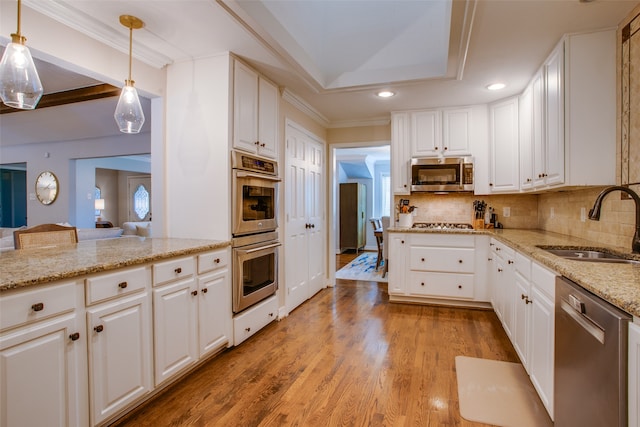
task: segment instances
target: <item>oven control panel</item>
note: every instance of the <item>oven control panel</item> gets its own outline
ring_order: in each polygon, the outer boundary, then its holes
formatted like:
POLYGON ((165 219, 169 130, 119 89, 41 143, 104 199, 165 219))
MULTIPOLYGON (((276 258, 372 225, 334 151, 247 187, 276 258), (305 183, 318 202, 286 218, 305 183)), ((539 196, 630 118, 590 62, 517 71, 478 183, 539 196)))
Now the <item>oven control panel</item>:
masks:
POLYGON ((232 169, 239 169, 271 175, 275 176, 278 173, 277 162, 274 160, 267 159, 244 153, 233 151, 232 154, 232 169))

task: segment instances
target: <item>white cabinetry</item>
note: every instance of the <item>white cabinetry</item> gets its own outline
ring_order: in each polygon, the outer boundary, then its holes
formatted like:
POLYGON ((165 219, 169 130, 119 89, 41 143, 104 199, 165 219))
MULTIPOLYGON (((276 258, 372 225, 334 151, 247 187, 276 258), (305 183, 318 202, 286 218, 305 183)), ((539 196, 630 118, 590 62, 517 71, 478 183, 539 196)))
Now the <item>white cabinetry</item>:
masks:
POLYGON ((410 122, 411 136, 410 140, 411 156, 419 157, 422 156, 437 156, 444 153, 441 135, 441 113, 437 110, 429 110, 425 111, 418 111, 410 113, 410 122))
POLYGON ((110 273, 99 275, 86 279, 87 297, 87 330, 89 337, 89 364, 91 425, 96 425, 120 412, 129 405, 142 397, 152 389, 152 369, 151 340, 152 332, 150 302, 148 290, 151 283, 151 267, 137 267, 110 273))
POLYGON ((415 111, 410 113, 411 139, 411 157, 421 157, 465 155, 471 155, 470 135, 472 119, 472 110, 469 106, 464 108, 415 111))
POLYGON ((397 195, 406 195, 410 194, 410 160, 411 156, 410 152, 410 114, 406 112, 400 112, 391 114, 391 128, 392 132, 391 151, 391 183, 393 193, 397 195))
POLYGON ((531 286, 530 282, 531 270, 531 261, 517 252, 515 254, 515 288, 512 293, 512 303, 514 307, 512 334, 512 340, 514 347, 520 358, 524 366, 528 368, 529 355, 530 349, 529 342, 530 338, 531 316, 531 286))
POLYGON ((631 427, 640 427, 640 325, 634 322, 629 324, 628 341, 628 424, 631 427))
POLYGON ((230 281, 228 265, 230 256, 228 249, 199 254, 197 258, 191 257, 178 258, 154 264, 154 287, 153 291, 154 311, 154 328, 155 384, 158 385, 209 354, 230 344, 232 335, 230 281))
POLYGON ((278 88, 249 67, 237 60, 233 60, 234 73, 233 96, 233 147, 272 158, 277 158, 278 100, 278 88))
POLYGON ((503 325, 503 327, 509 338, 513 340, 514 313, 515 307, 515 272, 514 268, 515 256, 515 252, 509 247, 496 239, 492 239, 492 256, 495 261, 494 267, 496 271, 495 277, 494 296, 495 304, 494 308, 503 325))
POLYGON ((541 68, 534 76, 528 88, 521 97, 521 105, 525 109, 521 114, 521 189, 526 190, 536 190, 560 186, 615 185, 615 112, 616 108, 615 45, 615 29, 582 34, 573 34, 564 37, 545 61, 541 68))
MULTIPOLYGON (((479 301, 485 301, 484 280, 476 283, 475 276, 477 255, 474 235, 427 233, 389 233, 390 246, 389 275, 389 292, 391 301, 421 301, 446 302, 458 305, 475 305, 479 301)), ((481 251, 485 256, 487 252, 481 251)))
POLYGON ((489 108, 490 152, 490 165, 489 188, 491 193, 508 192, 516 192, 519 188, 519 157, 518 142, 519 138, 518 117, 518 98, 514 97, 491 104, 489 108))
POLYGON ((256 333, 265 326, 277 318, 278 310, 278 301, 276 295, 266 299, 237 315, 233 318, 234 332, 234 344, 238 345, 256 333))
POLYGON ((21 426, 59 426, 86 425, 88 421, 86 357, 86 335, 81 316, 76 309, 82 307, 82 285, 72 281, 25 292, 7 292, 0 300, 0 427, 21 426))

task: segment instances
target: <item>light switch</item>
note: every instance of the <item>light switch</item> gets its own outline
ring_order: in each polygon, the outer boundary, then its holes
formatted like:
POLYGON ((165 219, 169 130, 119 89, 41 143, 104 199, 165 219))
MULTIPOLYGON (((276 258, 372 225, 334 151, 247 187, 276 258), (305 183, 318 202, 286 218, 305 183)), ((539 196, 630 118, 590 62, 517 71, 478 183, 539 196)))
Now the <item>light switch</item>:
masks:
POLYGON ((503 207, 503 217, 510 217, 510 207, 503 207))

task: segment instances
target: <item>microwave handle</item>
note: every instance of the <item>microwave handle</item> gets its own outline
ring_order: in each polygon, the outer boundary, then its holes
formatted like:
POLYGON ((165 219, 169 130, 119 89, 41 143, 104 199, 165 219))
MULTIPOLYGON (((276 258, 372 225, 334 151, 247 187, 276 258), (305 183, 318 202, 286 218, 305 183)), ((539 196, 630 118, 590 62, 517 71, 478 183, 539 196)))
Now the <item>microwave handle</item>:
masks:
POLYGON ((459 165, 460 167, 459 175, 460 179, 458 180, 460 189, 463 189, 464 185, 464 161, 460 161, 459 165))
POLYGON ((248 172, 238 171, 236 175, 238 177, 246 177, 264 179, 270 180, 276 182, 282 182, 280 181, 282 180, 277 177, 252 173, 248 172))

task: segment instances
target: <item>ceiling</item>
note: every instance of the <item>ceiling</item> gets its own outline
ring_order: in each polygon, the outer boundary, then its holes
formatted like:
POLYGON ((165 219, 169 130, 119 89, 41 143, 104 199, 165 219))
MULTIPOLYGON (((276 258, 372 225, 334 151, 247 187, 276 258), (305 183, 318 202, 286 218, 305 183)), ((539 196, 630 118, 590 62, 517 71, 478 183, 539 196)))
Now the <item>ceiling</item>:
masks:
MULTIPOLYGON (((301 0, 151 0, 147 1, 79 0, 23 0, 23 7, 29 7, 128 54, 128 30, 119 24, 118 15, 131 14, 145 21, 145 27, 134 34, 134 56, 139 60, 159 68, 176 61, 228 51, 234 52, 271 79, 310 105, 317 119, 328 127, 336 127, 388 122, 390 111, 408 109, 487 103, 522 91, 532 75, 563 34, 616 26, 639 2, 635 0, 597 0, 590 2, 571 0, 344 0, 337 1, 301 0), (487 91, 486 84, 503 81, 508 87, 498 92, 487 91), (374 94, 381 88, 393 90, 396 96, 380 100, 374 94)), ((39 69, 47 93, 65 87, 82 86, 87 78, 61 69, 44 67, 39 69)), ((24 123, 63 107, 55 107, 31 112, 2 115, 3 135, 18 121, 25 140, 55 137, 49 131, 39 136, 25 136, 24 123)), ((112 114, 116 99, 91 101, 101 113, 86 120, 98 134, 113 131, 112 114)), ((77 110, 88 116, 92 109, 85 107, 77 110)), ((23 22, 23 33, 28 34, 28 22, 23 22)))

